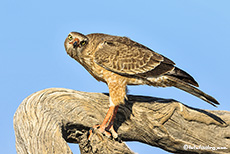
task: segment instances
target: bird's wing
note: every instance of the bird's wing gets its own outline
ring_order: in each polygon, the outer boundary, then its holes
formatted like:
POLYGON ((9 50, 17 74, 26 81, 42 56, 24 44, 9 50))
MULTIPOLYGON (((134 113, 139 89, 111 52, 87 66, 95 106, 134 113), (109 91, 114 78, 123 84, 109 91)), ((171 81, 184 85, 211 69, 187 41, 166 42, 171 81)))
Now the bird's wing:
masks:
POLYGON ((142 78, 147 80, 152 77, 157 77, 163 75, 167 77, 168 84, 172 86, 176 87, 189 93, 200 98, 209 103, 215 106, 215 104, 219 104, 217 100, 211 96, 194 87, 199 85, 189 74, 182 70, 174 66, 175 63, 163 56, 136 42, 124 37, 119 37, 114 39, 104 41, 100 44, 95 52, 94 59, 97 64, 106 69, 119 74, 124 75, 131 75, 142 78))
POLYGON ((158 76, 162 74, 166 73, 170 71, 174 68, 175 63, 167 58, 138 43, 133 41, 126 37, 114 37, 116 38, 106 40, 101 43, 98 47, 96 53, 95 51, 94 59, 97 64, 106 69, 122 75, 137 75, 145 77, 150 76, 158 76))

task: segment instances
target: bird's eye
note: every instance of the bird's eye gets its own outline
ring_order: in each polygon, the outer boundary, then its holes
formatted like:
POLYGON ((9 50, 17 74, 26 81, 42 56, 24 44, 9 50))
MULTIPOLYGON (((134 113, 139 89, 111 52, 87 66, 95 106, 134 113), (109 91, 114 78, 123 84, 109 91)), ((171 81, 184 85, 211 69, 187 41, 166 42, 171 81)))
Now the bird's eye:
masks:
POLYGON ((87 42, 85 41, 81 41, 80 44, 82 46, 86 45, 87 42))
POLYGON ((68 37, 69 40, 72 40, 73 38, 70 34, 68 37))

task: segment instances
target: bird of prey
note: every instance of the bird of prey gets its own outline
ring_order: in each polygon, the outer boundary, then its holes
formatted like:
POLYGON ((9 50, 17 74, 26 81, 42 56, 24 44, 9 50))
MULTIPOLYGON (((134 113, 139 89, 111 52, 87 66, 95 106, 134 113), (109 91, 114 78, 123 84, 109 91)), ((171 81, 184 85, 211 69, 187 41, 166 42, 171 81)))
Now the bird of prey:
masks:
POLYGON ((95 126, 101 132, 110 135, 109 131, 117 136, 116 132, 114 131, 113 124, 119 105, 125 103, 126 95, 126 89, 127 85, 146 85, 158 87, 169 87, 173 86, 189 93, 209 103, 214 106, 219 103, 216 99, 196 88, 198 85, 194 78, 184 71, 175 66, 175 63, 171 60, 162 55, 155 52, 149 48, 126 37, 122 37, 99 33, 95 33, 86 35, 76 32, 70 32, 64 43, 65 49, 69 56, 70 56, 80 63, 95 79, 106 83, 109 89, 110 107, 101 125, 95 126))

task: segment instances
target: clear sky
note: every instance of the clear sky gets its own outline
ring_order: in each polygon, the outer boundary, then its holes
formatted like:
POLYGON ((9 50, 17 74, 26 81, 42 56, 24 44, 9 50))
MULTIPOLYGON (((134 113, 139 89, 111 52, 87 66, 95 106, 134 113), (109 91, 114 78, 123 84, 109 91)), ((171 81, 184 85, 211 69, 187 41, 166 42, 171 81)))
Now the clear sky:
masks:
MULTIPOLYGON (((160 0, 147 0, 143 1, 133 0, 118 0, 114 1, 98 0, 74 0, 70 1, 50 0, 31 1, 27 0, 2 0, 0 3, 0 68, 0 100, 1 104, 0 111, 0 119, 1 123, 0 132, 0 153, 15 154, 15 140, 13 126, 13 116, 20 103, 29 95, 37 91, 47 88, 56 87, 60 87, 90 92, 108 92, 107 86, 103 83, 98 82, 79 64, 67 55, 64 48, 64 41, 70 31, 77 31, 85 34, 94 33, 106 33, 116 35, 126 36, 147 46, 157 52, 162 54, 171 59, 176 63, 178 67, 184 69, 194 77, 198 82, 202 90, 216 98, 221 104, 217 109, 219 110, 230 110, 229 105, 230 84, 229 79, 230 73, 229 69, 230 49, 230 1, 226 0, 160 0)), ((134 94, 152 96, 175 99, 193 107, 204 109, 217 110, 215 108, 201 100, 193 96, 175 88, 159 88, 144 86, 129 87, 130 94, 134 94)), ((161 153, 168 153, 160 149, 135 142, 127 144, 132 150, 140 154, 161 153)), ((79 153, 76 145, 70 145, 74 153, 79 153)))

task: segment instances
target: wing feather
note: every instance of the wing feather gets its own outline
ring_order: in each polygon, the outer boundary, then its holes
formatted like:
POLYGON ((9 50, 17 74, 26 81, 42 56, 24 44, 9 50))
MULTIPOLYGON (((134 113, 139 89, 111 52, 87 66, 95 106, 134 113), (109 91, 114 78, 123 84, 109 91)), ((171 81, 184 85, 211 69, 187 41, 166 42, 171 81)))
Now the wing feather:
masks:
POLYGON ((96 52, 95 51, 94 59, 97 64, 106 69, 117 73, 123 75, 136 75, 141 76, 142 74, 146 76, 145 72, 146 73, 151 71, 152 72, 148 75, 152 74, 150 76, 161 75, 158 70, 156 74, 154 74, 154 69, 162 64, 161 68, 163 69, 162 73, 164 73, 168 72, 172 70, 175 64, 174 62, 163 56, 140 44, 134 41, 133 41, 126 37, 116 37, 112 39, 105 40, 98 46, 100 46, 96 52), (171 65, 170 67, 168 66, 171 65))

